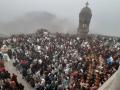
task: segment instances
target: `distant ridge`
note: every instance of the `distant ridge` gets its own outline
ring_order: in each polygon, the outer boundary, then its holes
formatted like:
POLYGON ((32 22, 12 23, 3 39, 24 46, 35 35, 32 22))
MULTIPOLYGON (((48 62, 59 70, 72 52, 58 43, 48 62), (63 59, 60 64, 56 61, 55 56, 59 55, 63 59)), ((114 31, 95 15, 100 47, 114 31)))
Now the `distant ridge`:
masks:
POLYGON ((7 35, 1 34, 0 33, 0 37, 9 37, 7 35))
POLYGON ((3 33, 8 35, 10 34, 25 33, 32 33, 39 29, 44 28, 48 29, 51 32, 62 32, 66 33, 68 32, 72 32, 72 33, 76 31, 77 30, 73 30, 76 28, 73 28, 74 25, 70 23, 70 21, 66 19, 56 17, 55 15, 48 12, 29 12, 22 16, 17 18, 16 20, 6 23, 1 23, 0 26, 0 33, 3 32, 3 33))

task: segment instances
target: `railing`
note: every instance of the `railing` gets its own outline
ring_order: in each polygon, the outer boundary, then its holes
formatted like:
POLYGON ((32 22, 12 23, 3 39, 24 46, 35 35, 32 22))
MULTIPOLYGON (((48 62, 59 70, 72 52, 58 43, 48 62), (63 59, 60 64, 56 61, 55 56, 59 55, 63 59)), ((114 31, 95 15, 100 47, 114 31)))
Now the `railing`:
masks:
POLYGON ((111 83, 112 85, 113 80, 115 77, 118 71, 116 71, 105 83, 97 90, 109 90, 111 83))

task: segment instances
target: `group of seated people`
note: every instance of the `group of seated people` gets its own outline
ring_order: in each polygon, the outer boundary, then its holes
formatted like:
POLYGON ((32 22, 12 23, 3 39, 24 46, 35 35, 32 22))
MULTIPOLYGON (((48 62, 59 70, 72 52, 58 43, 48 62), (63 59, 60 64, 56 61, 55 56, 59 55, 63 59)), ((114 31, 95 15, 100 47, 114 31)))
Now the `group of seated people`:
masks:
POLYGON ((11 59, 12 59, 13 63, 13 64, 16 68, 21 73, 23 77, 31 86, 37 90, 97 90, 103 83, 109 79, 111 75, 116 72, 119 66, 120 56, 120 47, 114 45, 119 42, 119 38, 114 38, 99 36, 94 36, 94 37, 89 35, 87 39, 85 40, 80 39, 77 35, 64 34, 58 33, 51 33, 46 30, 40 30, 36 32, 36 33, 24 35, 14 35, 2 41, 6 45, 11 47, 11 50, 9 50, 8 54, 11 59))
POLYGON ((10 73, 5 69, 4 65, 4 61, 2 60, 0 60, 0 90, 24 90, 24 86, 20 83, 18 83, 17 78, 17 76, 13 73, 11 77, 10 73))

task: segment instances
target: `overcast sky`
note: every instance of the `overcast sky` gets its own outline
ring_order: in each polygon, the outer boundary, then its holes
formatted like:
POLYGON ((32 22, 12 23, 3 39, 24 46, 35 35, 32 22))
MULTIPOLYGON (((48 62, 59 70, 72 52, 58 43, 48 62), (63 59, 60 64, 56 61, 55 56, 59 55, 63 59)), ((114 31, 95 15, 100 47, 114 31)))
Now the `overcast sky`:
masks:
POLYGON ((67 18, 73 22, 76 26, 77 29, 78 23, 78 18, 80 10, 85 6, 85 2, 87 2, 88 1, 90 5, 88 6, 91 8, 93 16, 92 19, 90 28, 91 32, 107 34, 120 36, 120 0, 0 0, 0 22, 5 21, 10 21, 15 19, 16 17, 21 16, 28 12, 37 11, 47 11, 54 14, 59 17, 66 18, 67 18))

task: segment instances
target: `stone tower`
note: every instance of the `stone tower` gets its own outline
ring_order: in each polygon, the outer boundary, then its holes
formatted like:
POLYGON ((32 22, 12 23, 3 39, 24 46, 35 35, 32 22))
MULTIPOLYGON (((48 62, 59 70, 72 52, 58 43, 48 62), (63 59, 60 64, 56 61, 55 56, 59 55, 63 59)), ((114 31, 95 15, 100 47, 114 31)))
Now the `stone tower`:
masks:
POLYGON ((79 15, 79 21, 78 34, 80 37, 80 38, 85 39, 87 36, 89 32, 89 25, 92 17, 92 13, 91 10, 88 6, 88 2, 87 1, 86 5, 82 10, 79 15))

